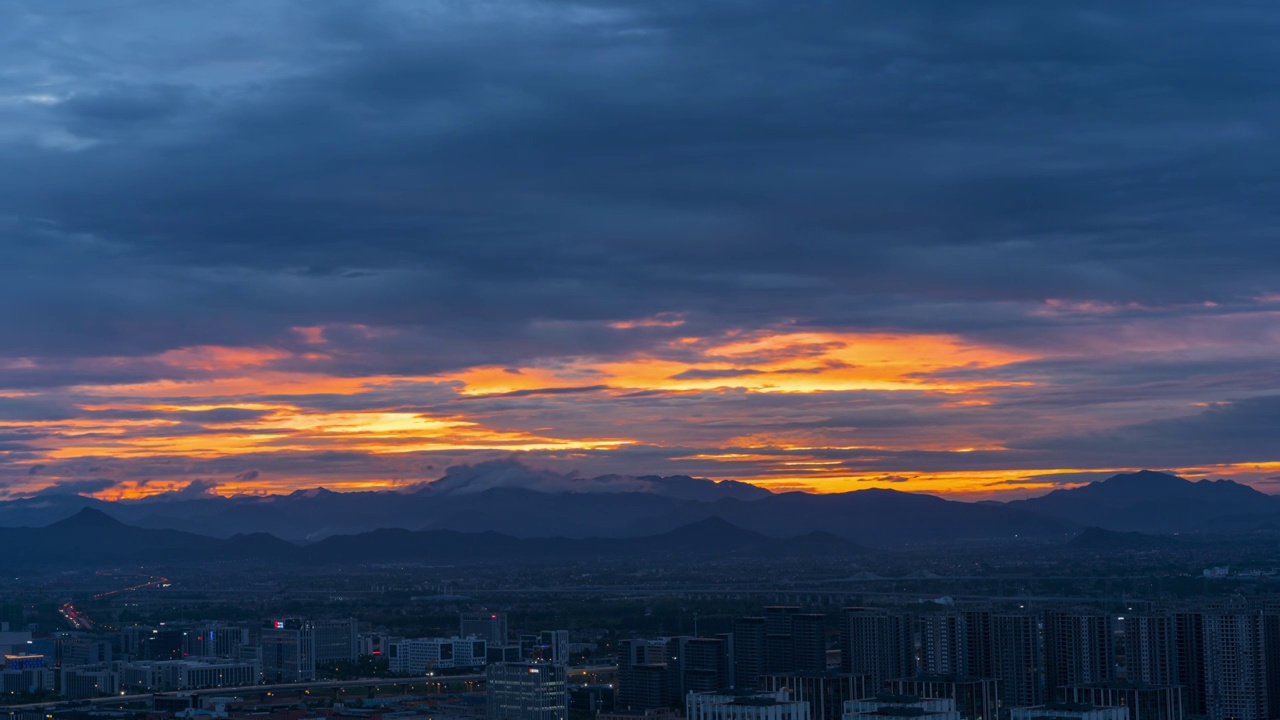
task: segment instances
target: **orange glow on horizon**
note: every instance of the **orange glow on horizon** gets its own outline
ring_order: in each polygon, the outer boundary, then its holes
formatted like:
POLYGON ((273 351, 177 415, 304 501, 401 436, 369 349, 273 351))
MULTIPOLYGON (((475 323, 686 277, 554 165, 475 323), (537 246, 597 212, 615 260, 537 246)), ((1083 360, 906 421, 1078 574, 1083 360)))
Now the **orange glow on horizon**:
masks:
MULTIPOLYGON (((20 423, 0 421, 0 427, 34 428, 47 433, 41 463, 103 458, 211 460, 241 456, 339 451, 395 458, 418 452, 550 452, 564 455, 614 450, 637 443, 638 430, 605 418, 588 431, 520 418, 522 395, 510 401, 520 422, 507 428, 505 414, 472 413, 472 404, 447 398, 482 399, 517 393, 549 397, 566 389, 589 390, 594 403, 624 403, 631 392, 695 398, 700 393, 797 394, 868 391, 940 396, 934 407, 979 411, 991 405, 990 390, 1026 384, 966 378, 959 371, 994 367, 1034 359, 1035 355, 977 344, 949 335, 815 332, 732 332, 713 338, 682 337, 625 359, 564 358, 527 367, 480 366, 437 375, 344 377, 305 371, 307 358, 325 358, 325 328, 297 328, 294 332, 311 350, 297 354, 273 348, 189 348, 157 355, 155 362, 199 372, 181 379, 73 388, 83 400, 81 417, 20 423), (324 410, 308 405, 308 397, 394 396, 401 387, 411 403, 414 385, 432 389, 431 413, 380 407, 324 410)), ((670 457, 669 462, 725 465, 720 475, 769 488, 829 492, 881 487, 975 498, 1059 486, 1025 478, 1078 470, 1004 470, 937 472, 869 471, 890 454, 909 450, 942 453, 1005 452, 979 433, 958 430, 890 439, 862 432, 866 442, 831 443, 817 414, 813 428, 772 429, 768 417, 734 420, 734 428, 703 448, 727 448, 670 457), (862 466, 830 456, 849 452, 862 466)), ((280 492, 322 484, 333 489, 386 489, 403 485, 405 479, 343 476, 317 479, 280 474, 219 479, 215 493, 226 495, 280 492)), ((134 498, 185 487, 183 480, 120 484, 99 496, 134 498)), ((681 317, 662 316, 611 323, 617 329, 679 326, 681 317)), ((666 441, 644 440, 645 444, 682 443, 676 430, 666 441)), ((661 415, 637 415, 660 428, 661 415)), ((718 426, 712 420, 695 425, 706 432, 718 426)), ((364 328, 365 336, 376 337, 380 330, 364 328)))

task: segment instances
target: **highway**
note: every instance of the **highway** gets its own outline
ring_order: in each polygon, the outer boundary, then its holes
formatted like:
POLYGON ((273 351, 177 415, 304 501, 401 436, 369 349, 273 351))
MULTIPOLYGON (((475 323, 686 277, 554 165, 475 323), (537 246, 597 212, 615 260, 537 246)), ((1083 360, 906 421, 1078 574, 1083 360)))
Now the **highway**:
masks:
MULTIPOLYGON (((243 694, 267 694, 297 692, 347 687, 375 687, 413 685, 435 683, 481 682, 486 678, 482 672, 462 675, 447 675, 405 678, 384 678, 373 677, 349 680, 339 680, 208 688, 115 696, 4 706, 0 706, 0 719, 5 715, 23 711, 65 709, 89 705, 96 706, 120 706, 142 702, 150 702, 155 698, 189 693, 194 696, 217 696, 243 694)), ((570 667, 568 671, 570 676, 596 672, 606 672, 616 670, 616 665, 601 665, 570 667)))

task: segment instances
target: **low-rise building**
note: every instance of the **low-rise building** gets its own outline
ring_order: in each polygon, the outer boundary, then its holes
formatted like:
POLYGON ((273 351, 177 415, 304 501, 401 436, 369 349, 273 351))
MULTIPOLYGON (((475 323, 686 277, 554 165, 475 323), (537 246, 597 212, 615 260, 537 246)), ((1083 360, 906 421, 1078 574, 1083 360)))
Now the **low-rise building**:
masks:
POLYGON ((1062 702, 1011 709, 1010 720, 1129 720, 1128 707, 1096 706, 1088 703, 1062 702))
POLYGON ((1112 682, 1065 687, 1066 697, 1070 702, 1106 707, 1127 707, 1130 720, 1183 720, 1185 713, 1185 694, 1181 686, 1160 686, 1128 682, 1112 682))
POLYGON ((202 688, 247 686, 260 683, 261 673, 258 664, 223 658, 188 658, 182 660, 129 662, 120 664, 119 681, 121 689, 136 692, 149 692, 183 690, 202 688))
POLYGON ((689 693, 686 699, 686 720, 811 720, 811 711, 809 703, 789 698, 786 691, 775 692, 723 693, 718 692, 698 693, 689 693))
POLYGON ((69 699, 77 699, 120 694, 120 673, 106 665, 63 666, 60 673, 60 694, 69 699))
POLYGON ((947 698, 923 698, 912 695, 882 694, 873 699, 856 700, 845 703, 844 720, 961 720, 954 700, 947 698))
POLYGON ((893 694, 933 699, 950 699, 955 701, 955 708, 963 720, 997 720, 1000 716, 1000 702, 999 681, 992 678, 971 678, 955 675, 920 675, 915 677, 891 680, 886 683, 886 689, 893 694))
POLYGON ((456 638, 423 638, 402 640, 388 644, 386 656, 390 672, 404 674, 423 674, 429 671, 440 669, 476 668, 484 667, 488 662, 486 641, 478 637, 456 638))

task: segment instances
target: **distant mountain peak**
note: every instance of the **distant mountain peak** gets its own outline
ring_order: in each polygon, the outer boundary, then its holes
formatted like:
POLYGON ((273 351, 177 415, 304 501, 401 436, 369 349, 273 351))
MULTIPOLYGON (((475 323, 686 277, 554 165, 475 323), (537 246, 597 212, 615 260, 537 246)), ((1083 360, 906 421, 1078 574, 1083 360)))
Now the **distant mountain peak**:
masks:
POLYGON ((1188 483, 1189 481, 1175 474, 1164 471, 1158 471, 1143 469, 1135 472, 1118 474, 1104 480, 1100 483, 1129 483, 1134 482, 1171 484, 1178 483, 1188 483))
POLYGON ((336 495, 336 493, 320 485, 319 487, 296 490, 289 494, 289 497, 302 498, 315 498, 336 495))
POLYGON ((718 481, 679 475, 665 477, 652 475, 635 476, 615 474, 584 477, 571 473, 560 473, 552 470, 532 468, 517 460, 509 459, 449 467, 443 477, 422 485, 418 491, 422 493, 459 495, 479 493, 499 489, 519 489, 552 494, 585 494, 642 493, 688 500, 711 501, 724 498, 751 500, 771 495, 770 491, 750 484, 731 480, 718 481))
POLYGON ((1085 526, 1096 526, 1107 530, 1161 533, 1195 530, 1216 519, 1231 516, 1255 516, 1280 511, 1280 499, 1243 484, 1228 480, 1209 480, 1191 481, 1169 472, 1143 470, 1138 472, 1122 473, 1081 487, 1060 489, 1040 497, 1014 501, 1010 505, 1085 526))
POLYGON ((126 525, 103 511, 89 507, 84 507, 73 515, 49 526, 55 528, 94 529, 123 527, 126 525))

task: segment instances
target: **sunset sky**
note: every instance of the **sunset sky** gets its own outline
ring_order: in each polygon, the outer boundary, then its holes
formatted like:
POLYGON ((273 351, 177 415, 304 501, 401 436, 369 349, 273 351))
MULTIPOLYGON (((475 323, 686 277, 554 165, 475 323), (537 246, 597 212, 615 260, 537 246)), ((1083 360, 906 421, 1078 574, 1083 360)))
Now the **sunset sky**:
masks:
POLYGON ((441 476, 447 467, 509 457, 556 472, 693 475, 824 493, 885 486, 970 499, 1022 497, 1136 468, 1172 469, 1191 477, 1230 477, 1279 492, 1280 472, 1280 6, 1243 0, 1146 2, 667 0, 219 0, 0 0, 0 498, 59 491, 118 498, 178 491, 194 495, 404 487, 441 476))

